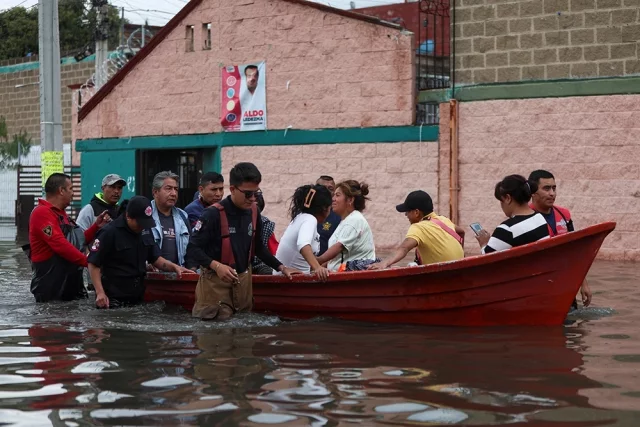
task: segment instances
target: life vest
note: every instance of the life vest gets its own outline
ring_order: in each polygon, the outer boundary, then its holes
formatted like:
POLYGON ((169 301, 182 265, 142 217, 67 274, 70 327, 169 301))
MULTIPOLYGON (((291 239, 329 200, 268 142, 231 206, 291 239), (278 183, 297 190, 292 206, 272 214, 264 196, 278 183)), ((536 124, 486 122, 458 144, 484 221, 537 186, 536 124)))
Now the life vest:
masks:
MULTIPOLYGON (((236 263, 232 248, 230 237, 230 233, 228 219, 224 207, 219 203, 215 203, 213 206, 219 211, 220 217, 221 247, 221 263, 235 268, 236 263)), ((251 260, 253 259, 255 251, 255 239, 257 227, 257 222, 258 214, 257 205, 254 203, 251 208, 252 214, 252 227, 253 233, 251 241, 250 251, 247 265, 251 267, 251 260)))
MULTIPOLYGON (((553 229, 548 224, 549 235, 552 237, 568 233, 574 231, 572 223, 570 211, 565 208, 557 206, 553 206, 552 210, 554 214, 554 219, 556 226, 556 232, 554 233, 553 229)), ((529 204, 529 207, 538 213, 533 204, 529 204)))

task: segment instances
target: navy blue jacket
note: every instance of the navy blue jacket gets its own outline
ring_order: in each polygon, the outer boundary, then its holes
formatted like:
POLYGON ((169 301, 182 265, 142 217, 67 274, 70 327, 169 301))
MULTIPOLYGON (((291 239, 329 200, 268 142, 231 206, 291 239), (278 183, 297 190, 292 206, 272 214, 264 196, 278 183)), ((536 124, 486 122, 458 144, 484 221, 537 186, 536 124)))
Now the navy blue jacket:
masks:
POLYGON ((329 240, 341 221, 341 217, 332 211, 323 223, 318 223, 317 230, 320 237, 320 251, 318 257, 328 250, 328 244, 329 240))

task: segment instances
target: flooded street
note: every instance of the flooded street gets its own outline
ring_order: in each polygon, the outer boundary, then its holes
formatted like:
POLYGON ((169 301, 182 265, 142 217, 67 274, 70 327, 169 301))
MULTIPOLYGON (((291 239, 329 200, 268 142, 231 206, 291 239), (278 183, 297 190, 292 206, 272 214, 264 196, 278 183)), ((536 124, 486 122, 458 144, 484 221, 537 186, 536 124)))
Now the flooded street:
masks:
POLYGON ((185 310, 159 303, 121 310, 97 311, 91 301, 36 305, 29 291, 30 266, 15 241, 15 229, 5 226, 0 227, 0 391, 0 425, 27 426, 150 425, 264 426, 415 425, 640 426, 640 269, 635 264, 597 262, 588 276, 594 294, 593 307, 579 310, 565 327, 488 328, 478 329, 372 325, 320 319, 301 322, 282 322, 276 317, 246 314, 221 325, 196 321, 185 310))

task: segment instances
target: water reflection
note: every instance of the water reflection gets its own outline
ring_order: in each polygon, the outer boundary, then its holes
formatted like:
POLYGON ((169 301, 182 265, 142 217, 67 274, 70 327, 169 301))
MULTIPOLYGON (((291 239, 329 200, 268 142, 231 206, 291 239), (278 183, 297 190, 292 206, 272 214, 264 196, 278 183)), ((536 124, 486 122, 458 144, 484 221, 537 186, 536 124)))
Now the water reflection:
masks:
POLYGON ((592 407, 581 391, 602 388, 601 384, 582 375, 583 357, 578 351, 585 343, 577 329, 566 335, 563 328, 540 328, 493 330, 430 329, 323 322, 303 322, 283 325, 277 328, 231 329, 192 332, 156 333, 102 329, 84 329, 76 325, 38 326, 0 330, 2 348, 24 349, 24 353, 14 353, 13 363, 0 366, 0 419, 11 425, 38 425, 46 418, 52 426, 57 420, 89 423, 175 425, 215 425, 222 424, 252 426, 271 424, 291 425, 392 424, 424 423, 478 425, 580 419, 563 417, 573 409, 588 409, 589 417, 602 412, 592 407), (33 358, 31 349, 37 348, 42 359, 33 358), (30 346, 17 344, 29 339, 30 346))

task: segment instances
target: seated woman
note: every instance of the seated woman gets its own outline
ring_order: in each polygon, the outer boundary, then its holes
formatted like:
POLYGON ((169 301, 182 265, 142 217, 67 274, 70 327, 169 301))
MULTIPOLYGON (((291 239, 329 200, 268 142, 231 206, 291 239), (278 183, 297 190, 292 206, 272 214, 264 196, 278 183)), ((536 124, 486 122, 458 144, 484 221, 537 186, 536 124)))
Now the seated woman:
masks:
POLYGON ((368 185, 354 180, 349 180, 339 183, 336 187, 333 198, 332 205, 333 212, 341 216, 341 221, 329 241, 329 249, 318 259, 321 264, 328 262, 329 271, 361 270, 377 260, 372 232, 366 219, 361 213, 365 207, 369 192, 368 185))
POLYGON ((367 269, 385 269, 401 260, 413 249, 417 249, 419 264, 429 264, 456 260, 464 258, 463 242, 464 230, 452 223, 450 219, 438 215, 434 212, 432 199, 428 193, 418 190, 410 193, 406 198, 405 202, 396 206, 396 210, 405 214, 410 224, 405 239, 396 250, 392 256, 379 263, 373 264, 367 269))
MULTIPOLYGON (((274 256, 278 247, 278 242, 275 236, 275 223, 265 216, 262 213, 265 207, 265 203, 263 195, 259 195, 256 202, 258 207, 258 211, 262 218, 262 239, 264 244, 269 250, 274 256)), ((274 270, 262 262, 258 257, 254 257, 252 261, 252 274, 259 275, 269 275, 273 274, 274 270)))
POLYGON ((499 201, 504 214, 509 218, 496 228, 490 237, 486 230, 482 230, 476 237, 482 249, 482 254, 505 250, 530 243, 550 237, 548 225, 544 217, 531 209, 528 205, 531 195, 537 191, 537 183, 526 180, 522 175, 511 175, 506 177, 500 182, 496 184, 494 195, 499 201))
POLYGON ((329 271, 319 263, 315 255, 320 251, 320 239, 317 230, 317 224, 323 222, 329 214, 331 205, 331 193, 322 185, 307 185, 297 188, 291 200, 290 207, 291 222, 283 234, 275 257, 286 265, 297 269, 305 273, 315 273, 323 282, 328 279, 329 271))

